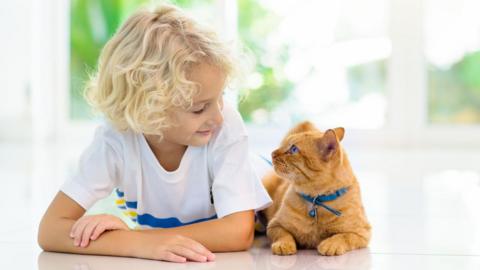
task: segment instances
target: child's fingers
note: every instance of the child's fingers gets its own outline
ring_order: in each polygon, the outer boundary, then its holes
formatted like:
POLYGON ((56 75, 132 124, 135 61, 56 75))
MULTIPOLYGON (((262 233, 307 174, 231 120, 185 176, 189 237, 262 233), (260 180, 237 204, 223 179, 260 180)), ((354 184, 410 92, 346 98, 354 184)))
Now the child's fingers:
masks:
POLYGON ((76 230, 77 225, 78 221, 78 219, 73 225, 70 231, 70 235, 69 233, 70 238, 73 238, 74 237, 74 233, 76 230))
POLYGON ((95 228, 95 229, 90 238, 92 240, 96 240, 106 229, 106 227, 102 224, 98 224, 95 228))
POLYGON ((107 215, 96 215, 94 216, 85 216, 76 221, 72 227, 70 234, 74 241, 74 246, 84 247, 88 246, 90 240, 94 240, 98 238, 101 234, 107 230, 112 229, 128 229, 128 226, 120 220, 119 223, 114 217, 112 220, 112 217, 107 215))
POLYGON ((192 261, 202 262, 206 262, 207 261, 207 257, 203 255, 198 253, 195 251, 189 248, 179 245, 175 245, 168 249, 173 252, 177 255, 184 257, 192 261))
POLYGON ((79 227, 79 224, 83 222, 84 221, 86 217, 84 217, 86 216, 82 217, 75 222, 71 229, 70 233, 70 237, 73 238, 74 238, 79 227))
POLYGON ((210 261, 214 261, 216 256, 215 255, 214 253, 210 252, 211 253, 207 255, 207 260, 210 261))
POLYGON ((196 252, 197 253, 202 255, 206 257, 209 261, 213 261, 215 257, 215 255, 200 243, 194 240, 189 238, 185 238, 185 242, 182 243, 184 247, 188 248, 196 252))
POLYGON ((88 246, 90 239, 90 237, 94 230, 97 225, 98 225, 99 221, 95 220, 91 220, 86 226, 83 231, 81 239, 81 243, 80 245, 81 247, 85 247, 88 246))
POLYGON ((80 246, 82 235, 85 228, 88 223, 88 220, 86 219, 80 219, 82 220, 78 220, 74 232, 73 230, 74 245, 76 246, 80 246))
POLYGON ((167 251, 163 257, 162 260, 173 262, 182 263, 186 262, 187 260, 186 258, 167 251))

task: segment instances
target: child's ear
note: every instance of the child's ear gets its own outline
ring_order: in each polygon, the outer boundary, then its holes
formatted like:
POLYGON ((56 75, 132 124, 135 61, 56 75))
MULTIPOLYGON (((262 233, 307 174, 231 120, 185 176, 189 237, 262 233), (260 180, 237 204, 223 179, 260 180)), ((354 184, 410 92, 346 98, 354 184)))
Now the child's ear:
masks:
POLYGON ((290 129, 286 135, 283 140, 282 145, 284 144, 288 137, 294 134, 300 133, 308 131, 312 131, 317 130, 315 126, 309 121, 304 121, 299 123, 291 129, 290 129))
POLYGON ((339 148, 339 144, 336 133, 333 129, 329 129, 324 133, 323 137, 319 139, 316 141, 316 145, 322 159, 323 160, 327 162, 328 161, 333 157, 338 150, 339 148))

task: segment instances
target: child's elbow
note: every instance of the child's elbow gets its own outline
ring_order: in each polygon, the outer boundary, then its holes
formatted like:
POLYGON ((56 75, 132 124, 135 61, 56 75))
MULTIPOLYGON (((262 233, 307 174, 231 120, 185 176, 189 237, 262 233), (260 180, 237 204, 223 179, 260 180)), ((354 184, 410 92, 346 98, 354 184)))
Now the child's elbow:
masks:
POLYGON ((229 243, 228 251, 245 251, 251 248, 254 241, 254 231, 255 222, 254 215, 253 211, 246 211, 234 214, 229 216, 225 218, 226 223, 225 225, 230 228, 229 233, 231 237, 229 243))
POLYGON ((39 233, 37 238, 37 242, 40 248, 45 251, 51 251, 51 249, 48 242, 45 238, 45 237, 42 236, 40 232, 39 233))
POLYGON ((42 222, 40 224, 37 236, 37 242, 41 249, 45 251, 51 251, 51 248, 49 238, 47 234, 47 228, 44 227, 46 227, 44 224, 43 219, 42 222))
POLYGON ((58 246, 57 248, 58 241, 56 241, 60 234, 58 232, 58 228, 57 228, 51 225, 56 223, 57 222, 47 219, 49 218, 43 217, 39 225, 37 236, 37 242, 40 248, 45 251, 57 251, 58 246))
POLYGON ((250 249, 253 244, 254 238, 254 226, 253 222, 252 224, 248 223, 250 224, 242 224, 242 229, 237 231, 237 237, 238 237, 237 241, 235 241, 237 244, 237 248, 236 246, 237 251, 245 251, 249 249, 250 249))
POLYGON ((253 244, 254 240, 254 230, 250 230, 250 232, 245 236, 245 240, 243 244, 243 250, 247 250, 251 248, 253 244))
POLYGON ((37 242, 40 248, 45 251, 50 251, 50 250, 49 244, 45 236, 43 235, 41 231, 39 231, 37 237, 37 242))

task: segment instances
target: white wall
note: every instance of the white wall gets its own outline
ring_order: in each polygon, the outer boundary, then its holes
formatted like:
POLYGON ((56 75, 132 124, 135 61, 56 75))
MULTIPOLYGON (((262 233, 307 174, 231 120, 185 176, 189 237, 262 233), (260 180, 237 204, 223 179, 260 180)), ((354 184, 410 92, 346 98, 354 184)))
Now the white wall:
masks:
POLYGON ((30 15, 31 10, 29 1, 22 0, 18 1, 10 1, 2 0, 0 4, 0 112, 0 141, 7 139, 12 140, 27 138, 30 133, 30 108, 29 104, 30 70, 30 28, 31 24, 30 15))

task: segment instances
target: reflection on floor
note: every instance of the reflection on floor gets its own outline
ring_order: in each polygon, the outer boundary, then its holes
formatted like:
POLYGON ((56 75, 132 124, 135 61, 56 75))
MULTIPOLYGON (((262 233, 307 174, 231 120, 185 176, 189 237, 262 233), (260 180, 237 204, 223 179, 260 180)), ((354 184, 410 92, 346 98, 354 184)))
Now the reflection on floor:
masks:
POLYGON ((50 253, 41 251, 36 244, 36 236, 39 219, 55 194, 59 186, 74 170, 80 151, 85 147, 81 144, 75 147, 60 145, 28 145, 0 144, 0 175, 3 191, 0 199, 3 221, 0 225, 0 253, 4 259, 0 260, 0 269, 133 269, 168 269, 172 268, 233 269, 423 269, 480 269, 480 213, 478 209, 480 202, 480 151, 466 150, 405 149, 375 150, 351 150, 349 156, 360 183, 367 215, 373 226, 372 242, 368 249, 358 250, 339 257, 325 257, 317 255, 314 250, 301 250, 297 256, 280 257, 271 255, 266 237, 257 237, 254 246, 247 252, 217 254, 216 262, 204 264, 190 263, 181 265, 139 259, 50 253))

